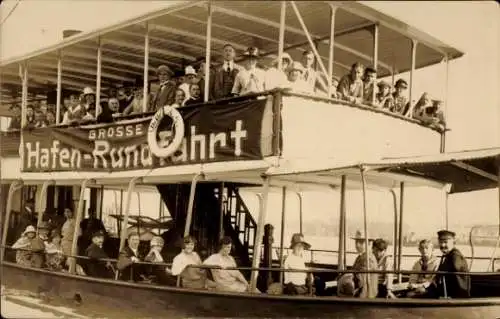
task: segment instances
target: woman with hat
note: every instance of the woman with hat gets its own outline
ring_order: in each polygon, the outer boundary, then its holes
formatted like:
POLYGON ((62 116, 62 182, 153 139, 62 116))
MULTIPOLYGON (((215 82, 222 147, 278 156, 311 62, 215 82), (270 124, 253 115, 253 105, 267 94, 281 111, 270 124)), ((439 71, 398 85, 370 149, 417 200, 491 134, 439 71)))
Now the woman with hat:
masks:
POLYGON ((305 70, 302 64, 297 61, 291 63, 289 70, 289 77, 288 75, 289 82, 288 87, 297 92, 308 93, 313 93, 311 86, 303 79, 303 74, 305 70))
POLYGON ((195 238, 188 236, 183 239, 182 251, 173 259, 171 274, 175 276, 180 276, 182 288, 201 289, 206 288, 206 273, 205 269, 190 267, 190 265, 197 266, 203 265, 199 256, 194 250, 195 246, 195 238))
POLYGON ((187 101, 190 97, 190 85, 198 82, 197 75, 197 74, 194 68, 190 65, 185 68, 184 77, 184 81, 183 83, 179 85, 178 89, 182 89, 183 90, 185 94, 185 98, 183 102, 187 101))
POLYGON ((236 76, 232 92, 233 95, 243 95, 247 94, 263 92, 264 90, 265 76, 265 72, 261 69, 257 67, 257 63, 259 58, 259 50, 255 47, 249 47, 244 54, 245 62, 245 66, 236 76))
POLYGON ((25 229, 20 238, 12 245, 12 249, 16 249, 16 263, 17 263, 23 266, 31 267, 31 259, 32 255, 31 250, 33 241, 37 240, 36 235, 36 230, 34 226, 30 225, 25 228, 25 229))
POLYGON ((272 90, 276 88, 281 88, 286 86, 288 82, 287 76, 288 68, 293 62, 291 57, 288 53, 284 52, 282 56, 282 66, 281 70, 278 69, 279 61, 279 56, 272 62, 272 67, 267 70, 265 74, 265 90, 272 90))
MULTIPOLYGON (((359 254, 354 262, 352 269, 356 271, 377 270, 378 268, 378 263, 374 255, 370 249, 367 252, 365 248, 366 244, 366 240, 360 231, 357 231, 355 238, 354 236, 356 250, 359 254)), ((378 293, 378 273, 371 274, 355 273, 353 277, 355 288, 355 296, 363 298, 375 298, 378 293)), ((374 240, 368 239, 369 243, 374 240)))
MULTIPOLYGON (((169 271, 166 266, 162 265, 145 265, 144 269, 145 271, 145 275, 154 281, 155 283, 163 285, 175 285, 176 283, 175 279, 171 276, 166 275, 169 271)), ((158 236, 153 236, 150 241, 150 248, 149 252, 144 259, 146 262, 153 263, 166 263, 167 258, 163 250, 164 245, 164 241, 162 237, 158 236)))
MULTIPOLYGON (((310 249, 311 245, 304 241, 303 235, 297 233, 292 236, 290 248, 292 251, 284 260, 283 268, 287 269, 302 270, 307 270, 304 259, 303 254, 304 249, 310 249)), ((306 284, 308 274, 305 272, 284 272, 284 293, 291 295, 301 295, 308 294, 308 288, 306 284)))
POLYGON ((375 106, 380 108, 389 110, 392 106, 393 100, 393 98, 391 94, 391 85, 387 82, 383 80, 382 80, 377 83, 378 88, 378 92, 376 95, 375 102, 375 106))

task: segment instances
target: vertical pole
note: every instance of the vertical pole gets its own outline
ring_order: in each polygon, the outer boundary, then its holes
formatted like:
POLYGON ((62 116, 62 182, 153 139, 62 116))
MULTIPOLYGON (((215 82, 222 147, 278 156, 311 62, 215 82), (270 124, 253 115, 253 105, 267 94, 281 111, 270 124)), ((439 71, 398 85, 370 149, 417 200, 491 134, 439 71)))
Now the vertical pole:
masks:
POLYGON ((149 94, 148 90, 149 84, 149 50, 150 52, 149 45, 150 47, 149 38, 149 24, 150 23, 146 22, 145 26, 144 51, 144 59, 143 82, 143 101, 142 110, 145 114, 148 110, 148 104, 149 100, 148 98, 149 94))
POLYGON ((224 197, 223 199, 225 184, 223 181, 221 184, 219 196, 220 203, 219 201, 220 208, 220 212, 219 229, 219 240, 223 238, 224 236, 224 211, 224 197))
POLYGON ((497 156, 497 163, 498 185, 498 191, 499 207, 499 231, 498 235, 500 238, 500 156, 497 156))
POLYGON ((286 1, 281 1, 280 18, 279 40, 278 45, 278 69, 282 71, 282 57, 284 49, 285 26, 286 24, 286 1))
POLYGON ((209 98, 209 93, 210 84, 209 86, 210 79, 210 75, 211 53, 211 48, 212 26, 212 4, 209 0, 207 4, 208 6, 207 20, 206 29, 206 39, 205 72, 205 76, 204 99, 205 104, 209 98))
POLYGON ((295 193, 297 194, 299 203, 299 231, 302 235, 303 229, 303 201, 302 196, 300 192, 295 193))
MULTIPOLYGON (((403 227, 404 201, 404 194, 405 186, 404 182, 400 182, 400 204, 399 219, 399 223, 398 236, 399 234, 398 243, 398 264, 397 271, 400 272, 401 270, 401 262, 403 253, 402 252, 403 227)), ((400 284, 402 281, 402 277, 401 273, 398 273, 398 280, 400 284)))
POLYGON ((446 215, 445 228, 447 230, 449 230, 449 193, 450 192, 446 191, 445 196, 445 217, 446 215))
POLYGON ((444 107, 443 114, 445 119, 446 119, 448 107, 448 100, 449 80, 449 60, 448 55, 445 55, 444 59, 445 61, 445 74, 444 101, 444 107))
POLYGON ((62 87, 61 83, 62 81, 62 50, 59 50, 58 53, 57 74, 57 82, 56 103, 56 124, 59 124, 61 119, 61 99, 62 91, 61 93, 62 87))
POLYGON ((266 219, 270 178, 264 176, 264 181, 262 199, 260 200, 259 215, 254 245, 254 252, 252 264, 252 269, 250 283, 250 292, 255 292, 257 283, 258 271, 257 269, 260 265, 262 246, 262 240, 264 233, 264 228, 266 219))
POLYGON ((6 207, 5 218, 3 222, 2 241, 1 242, 2 246, 0 252, 0 261, 3 263, 5 252, 5 247, 7 244, 7 235, 10 221, 10 217, 12 208, 12 198, 14 194, 17 190, 22 189, 22 185, 23 185, 22 181, 14 181, 10 184, 7 199, 6 207))
POLYGON ((128 185, 126 196, 126 200, 124 210, 124 217, 123 222, 121 227, 120 240, 119 252, 121 252, 123 249, 125 245, 125 239, 127 238, 128 234, 127 235, 128 222, 130 207, 131 200, 134 190, 136 183, 142 178, 140 177, 135 177, 130 180, 130 181, 128 185))
POLYGON ((417 40, 412 39, 412 43, 411 62, 410 78, 409 97, 409 104, 410 106, 408 112, 407 117, 413 117, 413 108, 414 104, 413 103, 414 83, 414 77, 416 61, 416 53, 418 44, 417 40))
MULTIPOLYGON (((361 166, 360 165, 360 169, 362 184, 363 207, 363 222, 365 238, 364 237, 365 245, 365 252, 367 255, 367 270, 370 270, 371 268, 370 262, 370 258, 368 258, 368 254, 370 253, 369 249, 369 245, 367 221, 367 216, 366 193, 366 184, 365 171, 365 167, 361 166)), ((366 278, 365 280, 367 287, 367 291, 370 291, 370 282, 369 277, 371 276, 367 273, 365 274, 366 278)))
POLYGON ((95 100, 96 106, 96 117, 98 114, 98 110, 100 110, 100 104, 101 84, 102 63, 102 50, 101 37, 98 37, 97 59, 97 67, 96 88, 96 102, 95 100))
POLYGON ((339 236, 338 260, 338 270, 346 270, 345 250, 346 244, 345 245, 346 235, 345 222, 346 214, 345 205, 346 183, 346 175, 342 175, 341 179, 340 200, 339 236))
POLYGON ((193 178, 191 185, 190 193, 189 198, 187 215, 186 220, 184 233, 184 237, 188 236, 189 235, 192 217, 194 202, 196 188, 198 180, 204 177, 203 173, 197 173, 193 178))
POLYGON ((329 50, 328 77, 327 82, 328 88, 327 90, 328 94, 328 98, 332 98, 332 81, 333 75, 334 55, 334 51, 335 23, 335 16, 337 7, 334 5, 330 4, 330 27, 329 50))
POLYGON ((81 186, 77 212, 75 219, 75 226, 73 234, 71 250, 70 257, 68 257, 69 263, 69 273, 74 274, 76 270, 76 266, 77 262, 75 256, 79 255, 78 254, 78 248, 77 244, 80 227, 79 226, 83 216, 84 212, 84 207, 85 203, 84 198, 87 185, 90 180, 86 179, 82 182, 81 186))
MULTIPOLYGON (((27 120, 26 115, 27 109, 28 87, 28 63, 26 60, 21 67, 22 71, 21 73, 22 81, 22 89, 21 110, 21 117, 22 115, 21 122, 21 127, 24 128, 27 124, 27 120)), ((22 142, 21 145, 23 145, 22 142)), ((22 138, 22 133, 21 136, 22 138)))
POLYGON ((394 224, 393 245, 393 270, 397 270, 397 266, 398 254, 399 254, 397 242, 398 242, 398 208, 397 195, 394 189, 391 189, 390 191, 392 195, 393 199, 394 220, 394 224))
MULTIPOLYGON (((372 27, 374 27, 373 32, 373 67, 377 72, 378 67, 378 63, 379 39, 379 26, 380 25, 376 24, 372 27)), ((373 104, 375 103, 375 83, 374 85, 373 83, 374 87, 372 91, 372 95, 371 99, 373 104)))
MULTIPOLYGON (((284 260, 284 233, 285 229, 286 209, 286 187, 283 187, 282 194, 282 207, 281 226, 280 247, 280 268, 283 268, 284 260)), ((283 281, 283 272, 280 272, 280 282, 282 285, 283 281)))
POLYGON ((43 216, 43 212, 44 210, 42 208, 44 199, 46 199, 45 196, 48 186, 54 183, 54 181, 52 180, 46 180, 42 185, 41 191, 38 197, 36 208, 38 212, 37 223, 37 233, 38 235, 38 230, 42 221, 43 216))

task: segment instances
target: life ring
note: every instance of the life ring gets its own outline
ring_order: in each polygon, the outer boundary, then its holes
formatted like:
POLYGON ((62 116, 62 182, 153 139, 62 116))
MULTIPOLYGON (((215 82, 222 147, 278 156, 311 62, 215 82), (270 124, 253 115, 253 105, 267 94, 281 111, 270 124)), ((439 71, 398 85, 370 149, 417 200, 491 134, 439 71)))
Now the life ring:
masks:
POLYGON ((158 157, 163 158, 173 155, 175 151, 179 148, 182 142, 184 137, 185 127, 183 119, 179 111, 175 108, 171 106, 164 106, 158 110, 152 118, 148 128, 148 132, 147 139, 150 150, 154 155, 158 157), (165 116, 169 116, 173 121, 173 126, 175 129, 175 134, 171 142, 165 147, 160 147, 160 146, 156 137, 158 128, 162 120, 165 116))

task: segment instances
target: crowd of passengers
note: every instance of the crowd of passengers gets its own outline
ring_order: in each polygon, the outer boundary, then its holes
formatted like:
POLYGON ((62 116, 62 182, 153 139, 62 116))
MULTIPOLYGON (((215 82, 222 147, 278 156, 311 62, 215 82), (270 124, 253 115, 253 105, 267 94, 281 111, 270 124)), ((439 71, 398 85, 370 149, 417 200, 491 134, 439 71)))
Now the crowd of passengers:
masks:
MULTIPOLYGON (((115 265, 102 247, 107 236, 103 223, 93 213, 87 218, 81 222, 77 230, 86 260, 78 259, 76 270, 77 274, 95 277, 175 286, 179 277, 181 287, 193 289, 210 289, 229 292, 249 292, 249 283, 240 271, 235 269, 237 265, 235 259, 231 256, 232 242, 231 237, 223 237, 220 242, 218 251, 202 261, 196 250, 196 240, 189 235, 183 239, 181 250, 171 261, 166 254, 164 239, 158 235, 151 238, 147 254, 139 248, 140 238, 139 233, 132 231, 128 233, 125 247, 120 252, 115 265)), ((447 230, 438 231, 439 247, 442 253, 440 261, 434 256, 432 241, 423 239, 419 244, 418 249, 421 256, 415 263, 412 270, 419 273, 412 274, 404 288, 394 289, 394 276, 392 272, 380 273, 344 273, 337 280, 337 295, 344 297, 379 298, 396 298, 400 296, 418 298, 436 298, 440 297, 463 298, 470 297, 470 277, 464 273, 469 271, 465 257, 455 246, 455 233, 447 230), (434 274, 437 270, 448 274, 434 274)), ((39 268, 46 268, 56 271, 67 271, 71 254, 72 241, 76 226, 72 211, 66 208, 64 220, 52 219, 48 222, 42 221, 38 226, 28 225, 20 237, 12 247, 16 252, 16 263, 25 266, 39 268)), ((306 267, 304 251, 311 248, 302 234, 294 234, 291 239, 290 252, 285 258, 283 268, 295 271, 284 271, 284 285, 277 283, 271 284, 267 290, 269 294, 305 295, 328 295, 325 283, 318 277, 313 276, 314 269, 306 267)), ((355 271, 390 271, 392 267, 391 257, 387 253, 388 242, 383 239, 368 239, 372 251, 365 252, 365 239, 359 231, 353 239, 358 255, 351 269, 355 271)))
MULTIPOLYGON (((304 51, 301 61, 293 61, 289 53, 283 52, 281 70, 277 58, 267 70, 260 67, 259 50, 252 46, 243 53, 243 66, 235 63, 236 51, 233 46, 226 44, 222 51, 223 63, 215 68, 212 64, 209 69, 209 100, 226 98, 261 92, 278 88, 288 88, 297 93, 314 94, 326 97, 328 91, 324 79, 315 69, 315 57, 313 51, 304 51)), ((344 75, 339 81, 332 79, 331 97, 352 103, 365 105, 419 120, 425 124, 443 129, 445 125, 442 109, 442 102, 431 98, 428 93, 424 93, 412 110, 405 92, 408 88, 408 83, 403 79, 398 79, 394 86, 383 80, 377 81, 377 72, 374 68, 366 67, 359 63, 355 63, 348 74, 344 75)), ((81 94, 71 94, 63 97, 60 123, 65 124, 88 122, 97 122, 101 123, 112 122, 114 118, 127 115, 143 113, 144 94, 142 80, 138 79, 134 85, 120 85, 110 88, 100 104, 96 107, 96 97, 93 89, 87 86, 81 94)), ((158 88, 146 97, 146 112, 153 112, 166 105, 177 107, 203 103, 206 77, 205 70, 206 60, 202 56, 192 65, 188 65, 183 71, 175 71, 166 65, 161 65, 157 68, 158 88)), ((27 106, 27 126, 32 127, 43 127, 55 124, 55 105, 47 105, 46 100, 27 106)), ((21 112, 19 105, 13 105, 12 110, 15 116, 11 122, 10 129, 19 129, 21 112)))

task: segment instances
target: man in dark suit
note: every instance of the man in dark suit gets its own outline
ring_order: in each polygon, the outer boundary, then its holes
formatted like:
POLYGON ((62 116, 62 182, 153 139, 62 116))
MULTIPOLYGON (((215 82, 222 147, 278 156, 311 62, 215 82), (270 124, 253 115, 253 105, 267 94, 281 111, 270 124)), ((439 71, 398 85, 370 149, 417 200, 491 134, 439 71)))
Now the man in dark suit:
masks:
POLYGON ((86 256, 90 258, 87 263, 86 273, 90 276, 101 278, 114 278, 114 271, 113 267, 109 261, 104 261, 101 259, 107 259, 109 258, 103 249, 103 246, 105 234, 102 230, 98 230, 92 234, 92 242, 86 250, 86 256))
POLYGON ((157 70, 157 74, 159 83, 158 91, 154 95, 152 103, 152 111, 157 111, 161 107, 166 105, 170 105, 174 103, 177 86, 175 82, 171 80, 173 73, 169 67, 165 65, 160 65, 157 70))
POLYGON ((121 271, 120 279, 128 281, 139 281, 143 278, 144 272, 144 265, 136 264, 136 263, 144 261, 144 256, 139 251, 139 247, 140 239, 139 234, 133 232, 128 235, 127 246, 120 252, 117 265, 117 267, 121 271))
POLYGON ((434 284, 429 287, 429 293, 435 297, 466 298, 470 297, 470 276, 463 274, 453 274, 453 272, 468 272, 468 266, 465 258, 459 250, 455 246, 455 233, 447 230, 442 230, 437 233, 441 252, 443 253, 440 264, 437 271, 447 272, 450 274, 439 274, 435 276, 434 284))
POLYGON ((228 97, 232 96, 231 91, 232 91, 236 76, 242 67, 238 65, 234 62, 235 54, 236 56, 234 47, 227 43, 224 47, 224 61, 222 65, 216 68, 214 76, 214 82, 212 88, 212 94, 211 96, 215 99, 219 99, 228 97))

